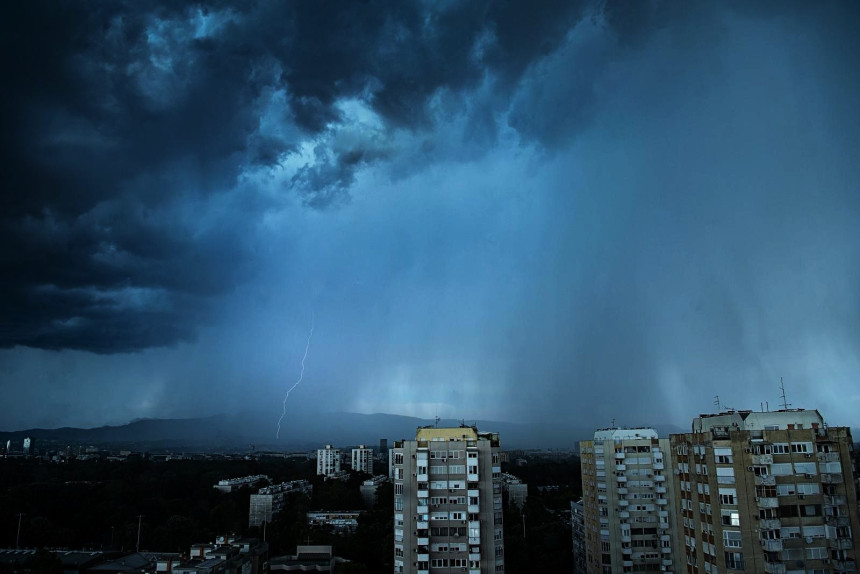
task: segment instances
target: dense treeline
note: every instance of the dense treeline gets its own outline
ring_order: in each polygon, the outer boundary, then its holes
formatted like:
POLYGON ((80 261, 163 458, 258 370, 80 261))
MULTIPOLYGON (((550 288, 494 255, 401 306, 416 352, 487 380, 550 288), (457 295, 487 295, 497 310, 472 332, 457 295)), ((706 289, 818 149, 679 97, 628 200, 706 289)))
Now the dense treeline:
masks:
MULTIPOLYGON (((337 555, 354 561, 342 571, 355 574, 391 571, 393 550, 393 488, 389 483, 378 487, 376 508, 360 516, 357 532, 349 535, 336 535, 326 529, 307 525, 304 513, 310 510, 351 510, 364 508, 358 487, 365 476, 354 474, 346 482, 317 478, 313 461, 285 461, 225 460, 156 462, 145 460, 121 462, 73 461, 59 465, 32 460, 0 460, 0 547, 14 547, 21 515, 20 546, 28 548, 49 548, 134 550, 137 542, 139 515, 141 519, 140 550, 186 552, 193 542, 213 542, 217 535, 232 534, 265 538, 270 546, 270 556, 292 554, 299 544, 332 544, 337 555), (212 488, 220 479, 257 474, 269 475, 274 483, 304 478, 313 482, 313 496, 293 495, 286 509, 264 528, 248 528, 249 489, 224 494, 212 488)), ((564 516, 570 500, 580 495, 579 459, 551 460, 533 458, 526 465, 506 469, 529 483, 529 499, 522 513, 515 508, 505 510, 506 571, 514 574, 535 571, 568 571, 572 568, 570 530, 564 516), (557 485, 559 489, 541 490, 538 486, 557 485)), ((39 555, 34 561, 34 569, 49 574, 56 565, 48 555, 39 555)))
POLYGON ((134 549, 137 543, 138 516, 141 516, 141 549, 165 551, 186 551, 191 543, 211 541, 216 535, 247 530, 249 495, 247 488, 227 495, 212 488, 220 479, 256 474, 266 474, 276 481, 312 477, 314 468, 312 462, 269 462, 232 460, 151 462, 146 460, 122 462, 72 461, 61 465, 29 460, 2 460, 0 464, 0 546, 14 547, 21 513, 20 543, 22 547, 117 549, 134 549))

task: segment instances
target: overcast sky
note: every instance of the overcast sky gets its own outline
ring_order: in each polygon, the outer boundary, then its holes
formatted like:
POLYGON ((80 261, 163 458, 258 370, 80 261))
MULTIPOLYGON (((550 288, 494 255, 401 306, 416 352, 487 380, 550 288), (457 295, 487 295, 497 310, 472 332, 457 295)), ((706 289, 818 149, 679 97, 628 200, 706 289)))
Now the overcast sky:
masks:
POLYGON ((272 418, 273 435, 286 391, 296 382, 312 325, 303 380, 290 394, 286 411, 342 411, 518 421, 555 420, 598 426, 671 423, 686 427, 695 415, 722 407, 778 409, 780 376, 793 407, 818 408, 831 424, 860 424, 860 4, 853 2, 441 2, 292 0, 281 2, 6 2, 0 18, 4 86, 0 93, 0 143, 4 159, 0 208, 0 429, 115 424, 142 417, 184 417, 252 409, 272 418))

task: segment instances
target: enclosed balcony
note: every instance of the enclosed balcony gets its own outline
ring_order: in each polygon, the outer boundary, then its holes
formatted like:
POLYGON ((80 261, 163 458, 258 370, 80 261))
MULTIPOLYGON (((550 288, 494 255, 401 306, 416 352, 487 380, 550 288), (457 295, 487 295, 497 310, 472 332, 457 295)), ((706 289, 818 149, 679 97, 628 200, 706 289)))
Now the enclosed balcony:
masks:
POLYGON ((781 523, 779 519, 763 519, 759 521, 759 526, 761 530, 775 530, 781 528, 781 523))
POLYGON ((767 540, 761 540, 761 545, 764 550, 771 552, 779 552, 783 550, 783 541, 780 539, 769 539, 767 540))
POLYGON ((776 484, 775 475, 756 475, 754 481, 755 485, 772 486, 776 484))
POLYGON ((786 574, 786 568, 785 564, 777 562, 765 562, 765 572, 772 574, 786 574))
POLYGON ((757 497, 756 500, 757 506, 760 508, 778 508, 779 504, 777 497, 757 497))
POLYGON ((827 538, 827 546, 832 549, 837 550, 849 550, 853 548, 853 541, 849 538, 827 538))

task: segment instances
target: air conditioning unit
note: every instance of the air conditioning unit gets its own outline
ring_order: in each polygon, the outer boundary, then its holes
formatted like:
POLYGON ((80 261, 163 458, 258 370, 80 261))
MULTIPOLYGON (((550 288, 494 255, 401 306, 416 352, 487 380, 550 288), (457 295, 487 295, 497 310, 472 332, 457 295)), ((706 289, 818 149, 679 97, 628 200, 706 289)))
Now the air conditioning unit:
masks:
POLYGON ((748 466, 747 469, 750 473, 751 472, 754 470, 754 467, 752 466, 748 466))

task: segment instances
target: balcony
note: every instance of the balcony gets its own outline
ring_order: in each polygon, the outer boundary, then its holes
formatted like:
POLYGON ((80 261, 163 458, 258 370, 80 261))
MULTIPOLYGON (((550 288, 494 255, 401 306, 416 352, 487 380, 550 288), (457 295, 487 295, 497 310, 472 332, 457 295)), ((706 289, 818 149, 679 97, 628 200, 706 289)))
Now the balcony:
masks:
POLYGON ((468 489, 467 494, 470 497, 479 497, 481 492, 477 489, 468 489))
POLYGON ((479 474, 477 473, 468 473, 467 476, 467 480, 471 482, 477 482, 479 479, 479 474))
POLYGON ((658 486, 655 488, 655 492, 658 494, 666 494, 667 490, 665 486, 658 486))
POLYGON ((757 506, 760 508, 778 508, 779 504, 777 497, 756 497, 757 506))
POLYGON ((622 554, 627 555, 631 555, 633 551, 634 550, 630 547, 622 547, 622 554))
POLYGON ((769 539, 765 540, 760 540, 762 548, 766 551, 773 552, 779 552, 783 550, 783 541, 780 539, 769 539))
POLYGON ((617 471, 626 471, 626 465, 624 464, 617 464, 615 468, 616 468, 617 471))
POLYGON ((775 486, 776 482, 774 475, 762 475, 760 476, 755 476, 754 484, 756 485, 775 486))
POLYGON ((416 512, 419 514, 426 514, 430 511, 427 505, 418 505, 416 508, 416 512))
POLYGON ((469 555, 469 560, 473 561, 477 561, 481 559, 481 554, 478 552, 470 552, 469 555))
POLYGON ((761 530, 775 530, 781 528, 781 523, 779 519, 763 519, 759 521, 759 526, 761 530))
POLYGON ((470 536, 468 539, 469 544, 480 544, 480 536, 470 536))
POLYGON ((661 506, 666 505, 667 505, 668 502, 666 498, 657 498, 656 500, 656 504, 661 506))
POLYGON ((427 490, 418 490, 417 493, 417 497, 420 498, 428 498, 429 496, 429 491, 427 490))
POLYGON ((671 559, 666 559, 664 558, 661 562, 662 566, 667 567, 673 566, 672 565, 673 563, 671 559))
POLYGON ((622 460, 625 458, 625 454, 622 452, 616 452, 614 458, 617 460, 622 460))
POLYGON ((664 475, 656 475, 653 477, 655 482, 665 482, 666 480, 666 476, 664 475))
POLYGON ((419 482, 428 482, 429 478, 428 479, 428 474, 424 473, 425 474, 417 474, 415 479, 419 482))
POLYGON ((429 523, 425 521, 420 521, 416 523, 416 527, 420 530, 422 529, 426 530, 429 529, 429 523))
POLYGON ((828 547, 835 550, 849 550, 853 548, 853 541, 849 538, 828 538, 827 543, 828 547))
POLYGON ((619 518, 623 519, 627 519, 630 518, 630 513, 627 511, 623 511, 619 512, 619 518))
POLYGON ((778 562, 765 562, 765 572, 772 574, 786 574, 786 565, 778 562))
POLYGON ((467 507, 467 511, 470 513, 478 513, 480 510, 480 505, 476 504, 469 504, 467 507))
POLYGON ((850 525, 850 518, 847 516, 825 516, 825 522, 828 526, 839 527, 844 527, 850 525))
POLYGON ((824 495, 823 499, 825 505, 834 506, 841 506, 847 504, 847 497, 843 495, 824 495))
POLYGON ((821 482, 824 484, 843 484, 843 478, 841 473, 826 473, 821 475, 821 482))
POLYGON ((623 533, 620 538, 621 542, 624 543, 630 543, 632 540, 632 538, 630 534, 624 535, 623 533))
POLYGON ((832 453, 817 453, 817 457, 820 462, 837 462, 840 460, 839 453, 834 452, 832 453))
POLYGON ((629 505, 629 501, 625 499, 623 499, 618 501, 618 505, 621 507, 626 507, 629 505))
POLYGON ((834 568, 837 572, 856 572, 856 562, 853 560, 833 560, 832 564, 834 568))
POLYGON ((417 560, 420 562, 429 562, 430 559, 429 554, 425 554, 419 553, 417 555, 417 560))
POLYGON ((417 545, 420 546, 428 546, 429 544, 429 538, 419 538, 421 537, 417 538, 417 545))
POLYGON ((617 482, 622 483, 627 483, 627 479, 628 480, 626 476, 617 476, 616 478, 617 482))
POLYGON ((628 489, 624 487, 619 487, 621 488, 617 488, 616 491, 619 495, 625 495, 628 493, 628 489))
POLYGON ((773 456, 770 454, 764 454, 760 455, 752 455, 752 464, 758 465, 773 464, 773 456))
POLYGON ((664 470, 665 466, 663 462, 662 461, 660 462, 654 462, 652 466, 653 470, 664 470))
POLYGON ((669 546, 665 546, 661 547, 662 554, 669 554, 672 552, 672 548, 669 546))

